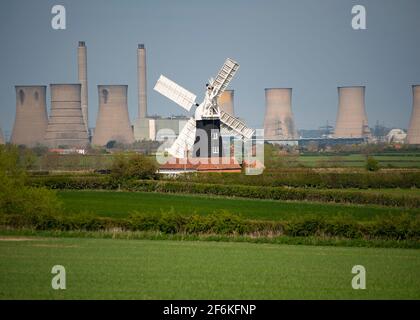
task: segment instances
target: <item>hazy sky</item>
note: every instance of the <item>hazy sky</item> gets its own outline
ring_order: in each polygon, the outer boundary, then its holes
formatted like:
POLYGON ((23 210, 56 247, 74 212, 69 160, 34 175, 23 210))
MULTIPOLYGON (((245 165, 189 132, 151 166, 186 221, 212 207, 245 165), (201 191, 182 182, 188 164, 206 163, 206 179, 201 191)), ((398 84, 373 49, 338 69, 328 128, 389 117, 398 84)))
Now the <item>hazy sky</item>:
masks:
POLYGON ((412 105, 411 85, 420 83, 420 0, 262 0, 258 1, 236 0, 164 0, 156 1, 128 0, 71 0, 64 1, 2 0, 0 4, 0 127, 6 132, 12 129, 15 112, 15 84, 77 83, 77 45, 79 40, 85 40, 88 49, 89 111, 89 126, 95 126, 98 102, 97 84, 127 84, 129 88, 129 109, 132 122, 137 116, 137 96, 136 51, 138 43, 145 43, 147 51, 148 73, 148 113, 161 115, 182 114, 182 109, 153 90, 153 85, 162 73, 202 98, 206 81, 217 73, 227 56, 235 59, 241 66, 230 87, 235 90, 235 112, 252 127, 262 127, 264 114, 264 87, 293 87, 293 108, 297 128, 316 128, 327 121, 335 123, 337 104, 337 86, 354 85, 367 85, 366 100, 369 123, 372 127, 378 120, 389 126, 407 128, 412 105), (351 28, 351 9, 358 3, 367 8, 367 30, 356 31, 351 28), (67 30, 53 30, 51 26, 51 7, 56 4, 64 5, 67 12, 67 30))

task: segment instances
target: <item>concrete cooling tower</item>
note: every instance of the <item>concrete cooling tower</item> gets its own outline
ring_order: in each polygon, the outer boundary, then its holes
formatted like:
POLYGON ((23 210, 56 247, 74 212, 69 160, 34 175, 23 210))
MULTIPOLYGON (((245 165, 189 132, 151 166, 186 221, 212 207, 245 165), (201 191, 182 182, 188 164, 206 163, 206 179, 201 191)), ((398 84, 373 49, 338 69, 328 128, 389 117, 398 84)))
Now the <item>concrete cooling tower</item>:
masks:
POLYGON ((137 66, 138 68, 138 106, 138 118, 142 119, 147 117, 147 89, 146 66, 146 50, 144 44, 138 44, 137 56, 138 62, 137 66))
POLYGON ((356 86, 354 87, 339 87, 338 92, 339 100, 338 111, 334 136, 338 138, 351 138, 370 137, 370 130, 368 125, 367 116, 365 108, 365 86, 356 86))
POLYGON ((104 146, 110 141, 114 140, 126 144, 130 144, 134 142, 134 135, 130 124, 127 101, 127 92, 128 86, 124 85, 98 85, 99 103, 99 108, 95 131, 92 142, 93 145, 104 146))
POLYGON ((414 85, 412 91, 413 89, 413 106, 407 138, 407 142, 410 144, 420 144, 420 85, 414 85))
POLYGON ((47 129, 45 137, 45 141, 48 146, 55 148, 61 146, 74 147, 78 147, 82 148, 88 145, 88 135, 83 117, 81 106, 81 84, 50 84, 51 98, 51 110, 47 129))
POLYGON ((266 140, 285 139, 295 139, 298 137, 291 106, 292 98, 292 88, 271 88, 269 89, 265 89, 265 94, 266 106, 264 124, 264 135, 266 140))
POLYGON ((81 85, 81 105, 84 122, 85 122, 86 130, 88 130, 88 96, 87 73, 87 49, 84 41, 80 41, 78 48, 78 78, 81 85))
POLYGON ((234 90, 225 90, 222 94, 218 99, 218 104, 221 109, 228 113, 232 115, 234 115, 234 90))
POLYGON ((46 105, 46 86, 15 86, 16 96, 16 115, 11 138, 11 143, 18 145, 25 145, 29 147, 32 147, 38 144, 43 144, 48 121, 46 105))

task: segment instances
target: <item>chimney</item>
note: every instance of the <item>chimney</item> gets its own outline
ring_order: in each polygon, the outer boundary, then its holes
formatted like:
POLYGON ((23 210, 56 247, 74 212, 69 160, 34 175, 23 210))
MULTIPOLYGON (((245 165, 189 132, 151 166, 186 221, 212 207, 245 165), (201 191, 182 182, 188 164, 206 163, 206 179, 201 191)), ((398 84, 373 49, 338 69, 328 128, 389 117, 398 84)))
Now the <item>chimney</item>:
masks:
POLYGON ((137 52, 138 70, 138 118, 142 119, 147 117, 147 89, 146 66, 146 50, 144 44, 139 44, 137 52))
POLYGON ((88 120, 88 94, 87 71, 87 48, 84 41, 79 41, 78 50, 78 79, 81 86, 81 105, 84 122, 87 130, 89 125, 88 120))
POLYGON ((412 113, 411 115, 409 129, 408 128, 407 142, 410 144, 420 144, 420 85, 415 85, 412 87, 413 95, 413 102, 412 113))

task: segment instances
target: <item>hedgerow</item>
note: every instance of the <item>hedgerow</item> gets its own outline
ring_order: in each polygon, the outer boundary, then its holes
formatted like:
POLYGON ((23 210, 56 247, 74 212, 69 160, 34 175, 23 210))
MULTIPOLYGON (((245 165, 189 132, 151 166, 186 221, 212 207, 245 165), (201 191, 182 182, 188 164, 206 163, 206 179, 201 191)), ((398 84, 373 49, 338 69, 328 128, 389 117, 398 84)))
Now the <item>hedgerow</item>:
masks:
POLYGON ((97 189, 114 190, 119 188, 130 191, 195 194, 214 195, 260 199, 285 200, 331 202, 339 203, 362 204, 371 204, 387 206, 395 206, 411 208, 416 208, 420 207, 420 198, 401 195, 396 195, 380 193, 367 193, 362 191, 352 190, 336 190, 305 188, 275 187, 240 185, 212 184, 191 182, 169 181, 141 180, 130 180, 119 183, 105 176, 67 177, 52 176, 50 177, 31 177, 29 181, 32 186, 41 186, 53 189, 67 189, 71 190, 92 189, 97 189))
POLYGON ((0 214, 0 226, 18 229, 29 228, 36 230, 81 231, 107 231, 116 229, 122 231, 156 231, 166 234, 191 234, 246 235, 258 237, 277 236, 302 237, 317 237, 326 238, 336 237, 348 239, 359 239, 408 240, 420 241, 420 218, 406 215, 378 217, 369 221, 359 221, 346 217, 324 218, 326 217, 312 216, 298 217, 284 221, 275 221, 251 220, 226 212, 218 212, 205 216, 193 214, 188 216, 172 212, 148 214, 135 212, 126 218, 121 219, 97 216, 86 214, 73 215, 45 214, 20 215, 14 214, 0 214))

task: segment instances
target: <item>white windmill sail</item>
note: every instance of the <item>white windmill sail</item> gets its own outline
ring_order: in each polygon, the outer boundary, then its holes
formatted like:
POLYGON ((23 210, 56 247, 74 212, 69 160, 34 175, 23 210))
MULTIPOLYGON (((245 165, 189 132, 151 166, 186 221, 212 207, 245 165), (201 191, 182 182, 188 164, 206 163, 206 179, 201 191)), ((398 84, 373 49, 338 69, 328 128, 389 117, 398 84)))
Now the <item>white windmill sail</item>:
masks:
POLYGON ((224 92, 226 88, 229 84, 236 72, 239 68, 239 64, 233 60, 229 58, 227 58, 223 66, 214 80, 212 84, 214 88, 212 93, 214 97, 218 97, 224 92))
POLYGON ((222 134, 229 134, 234 133, 235 135, 237 134, 248 139, 251 139, 254 133, 253 129, 247 127, 242 121, 235 117, 222 110, 220 110, 220 120, 223 126, 222 127, 222 134))
POLYGON ((194 144, 195 138, 196 126, 196 122, 194 118, 190 118, 188 122, 187 122, 177 138, 170 148, 166 150, 173 156, 177 158, 185 158, 187 155, 187 151, 191 151, 194 144))
POLYGON ((191 107, 195 104, 196 96, 192 93, 177 84, 169 79, 162 75, 161 75, 156 84, 153 90, 155 90, 176 103, 188 111, 190 111, 191 107))

